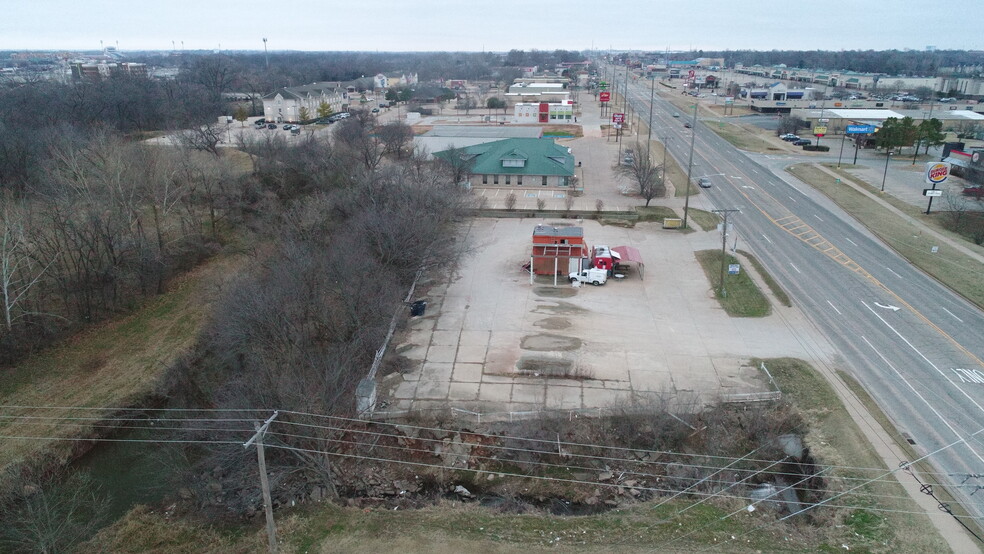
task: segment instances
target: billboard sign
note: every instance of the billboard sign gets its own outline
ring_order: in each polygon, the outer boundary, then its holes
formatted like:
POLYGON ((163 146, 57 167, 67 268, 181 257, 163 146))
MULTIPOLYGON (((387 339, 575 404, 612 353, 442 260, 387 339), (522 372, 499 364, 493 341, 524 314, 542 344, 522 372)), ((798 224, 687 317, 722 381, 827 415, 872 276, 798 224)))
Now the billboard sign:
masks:
POLYGON ((928 162, 926 166, 925 178, 927 183, 933 185, 934 187, 944 182, 948 178, 950 170, 950 164, 945 162, 928 162))
POLYGON ((874 125, 847 125, 846 130, 846 134, 873 134, 877 128, 874 125))
POLYGON ((819 137, 823 137, 827 132, 827 127, 825 126, 816 126, 813 130, 813 135, 819 137))
POLYGON ((617 124, 621 124, 624 123, 625 118, 625 114, 623 113, 613 113, 612 115, 612 119, 613 123, 617 124))
POLYGON ((601 102, 610 102, 611 94, 610 92, 600 92, 599 94, 599 98, 601 102))

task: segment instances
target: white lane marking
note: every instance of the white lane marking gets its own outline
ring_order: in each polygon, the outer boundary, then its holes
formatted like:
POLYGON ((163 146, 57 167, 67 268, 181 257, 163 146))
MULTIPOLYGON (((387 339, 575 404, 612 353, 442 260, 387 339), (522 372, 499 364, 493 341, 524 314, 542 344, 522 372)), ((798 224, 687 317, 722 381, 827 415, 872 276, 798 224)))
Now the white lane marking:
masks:
POLYGON ((852 244, 856 246, 858 246, 857 243, 856 243, 850 239, 846 237, 845 236, 845 240, 846 240, 852 244))
POLYGON ((896 306, 892 305, 883 305, 877 302, 873 303, 880 308, 893 310, 891 311, 896 312, 900 310, 900 308, 896 306))
POLYGON ((941 309, 942 309, 951 316, 956 319, 960 322, 963 323, 963 320, 945 308, 941 307, 941 309))
POLYGON ((794 202, 798 202, 791 196, 787 195, 789 199, 793 201, 794 202))
POLYGON ((822 222, 823 221, 820 217, 815 214, 812 215, 818 220, 822 222))
POLYGON ((802 273, 794 264, 790 262, 790 266, 795 270, 798 272, 796 273, 802 273))
POLYGON ((971 452, 980 460, 984 463, 984 459, 974 449, 967 440, 963 438, 957 430, 923 397, 899 371, 870 343, 866 337, 861 336, 862 339, 883 361, 910 389, 957 437, 961 439, 971 452))
POLYGON ((836 308, 837 307, 833 304, 828 300, 827 299, 827 303, 840 315, 843 315, 841 311, 836 308))
POLYGON ((892 273, 892 274, 901 279, 902 279, 902 276, 895 272, 890 268, 886 267, 886 269, 892 273))
POLYGON ((772 242, 767 236, 763 234, 762 236, 765 240, 771 244, 772 244, 772 242))
POLYGON ((870 311, 900 338, 927 363, 932 367, 952 385, 958 390, 984 414, 984 408, 965 391, 955 383, 941 370, 910 342, 897 330, 885 320, 876 312, 872 308, 862 301, 866 308, 870 311))

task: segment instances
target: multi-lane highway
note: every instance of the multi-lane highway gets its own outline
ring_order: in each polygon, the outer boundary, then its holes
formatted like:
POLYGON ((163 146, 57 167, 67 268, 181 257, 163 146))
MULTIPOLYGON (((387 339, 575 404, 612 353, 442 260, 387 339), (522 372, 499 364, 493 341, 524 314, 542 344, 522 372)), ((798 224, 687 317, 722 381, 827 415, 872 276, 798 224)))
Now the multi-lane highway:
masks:
MULTIPOLYGON (((653 136, 670 136, 669 152, 686 168, 693 131, 695 176, 712 175, 713 188, 702 191, 717 209, 740 208, 742 213, 731 216, 742 244, 752 252, 842 354, 844 368, 861 382, 897 426, 940 471, 948 474, 950 483, 975 517, 984 515, 984 488, 984 313, 919 270, 870 235, 851 218, 828 202, 819 201, 805 184, 782 179, 700 123, 691 130, 684 126, 690 115, 657 96, 654 103, 653 136)), ((634 112, 649 116, 649 81, 628 84, 628 97, 634 112)))

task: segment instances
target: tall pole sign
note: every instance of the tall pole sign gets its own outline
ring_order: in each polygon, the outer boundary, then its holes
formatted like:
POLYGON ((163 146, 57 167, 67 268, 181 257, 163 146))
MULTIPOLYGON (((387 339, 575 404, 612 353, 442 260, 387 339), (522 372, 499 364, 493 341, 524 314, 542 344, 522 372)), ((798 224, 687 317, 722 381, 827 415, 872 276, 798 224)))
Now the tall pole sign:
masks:
POLYGON ((930 214, 932 203, 934 197, 942 196, 943 191, 936 188, 936 186, 945 182, 949 175, 950 169, 950 164, 946 162, 930 162, 926 164, 925 178, 926 183, 931 185, 932 188, 923 190, 923 195, 929 198, 926 214, 930 214))

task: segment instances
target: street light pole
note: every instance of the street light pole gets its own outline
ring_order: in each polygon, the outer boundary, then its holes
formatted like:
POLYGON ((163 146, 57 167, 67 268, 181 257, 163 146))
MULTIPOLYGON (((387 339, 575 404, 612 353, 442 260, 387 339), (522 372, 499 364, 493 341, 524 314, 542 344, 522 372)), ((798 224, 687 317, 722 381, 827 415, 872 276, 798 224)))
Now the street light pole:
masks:
POLYGON ((846 134, 842 136, 842 141, 839 154, 837 166, 838 170, 840 168, 843 151, 844 147, 844 143, 847 135, 846 134))
POLYGON ((889 149, 886 156, 886 162, 883 175, 883 180, 881 186, 881 192, 884 192, 885 188, 885 184, 887 176, 887 170, 889 163, 890 158, 892 155, 892 153, 889 149))
MULTIPOLYGON (((647 153, 648 157, 651 148, 652 132, 653 107, 654 99, 654 95, 655 75, 652 75, 651 91, 650 102, 649 114, 648 119, 648 124, 647 153)), ((665 152, 665 144, 664 146, 664 154, 665 152)))
POLYGON ((683 228, 686 229, 688 223, 689 203, 691 183, 691 177, 693 156, 695 143, 697 111, 697 105, 696 102, 693 106, 694 111, 693 112, 691 130, 691 142, 688 160, 687 177, 683 223, 683 228))

